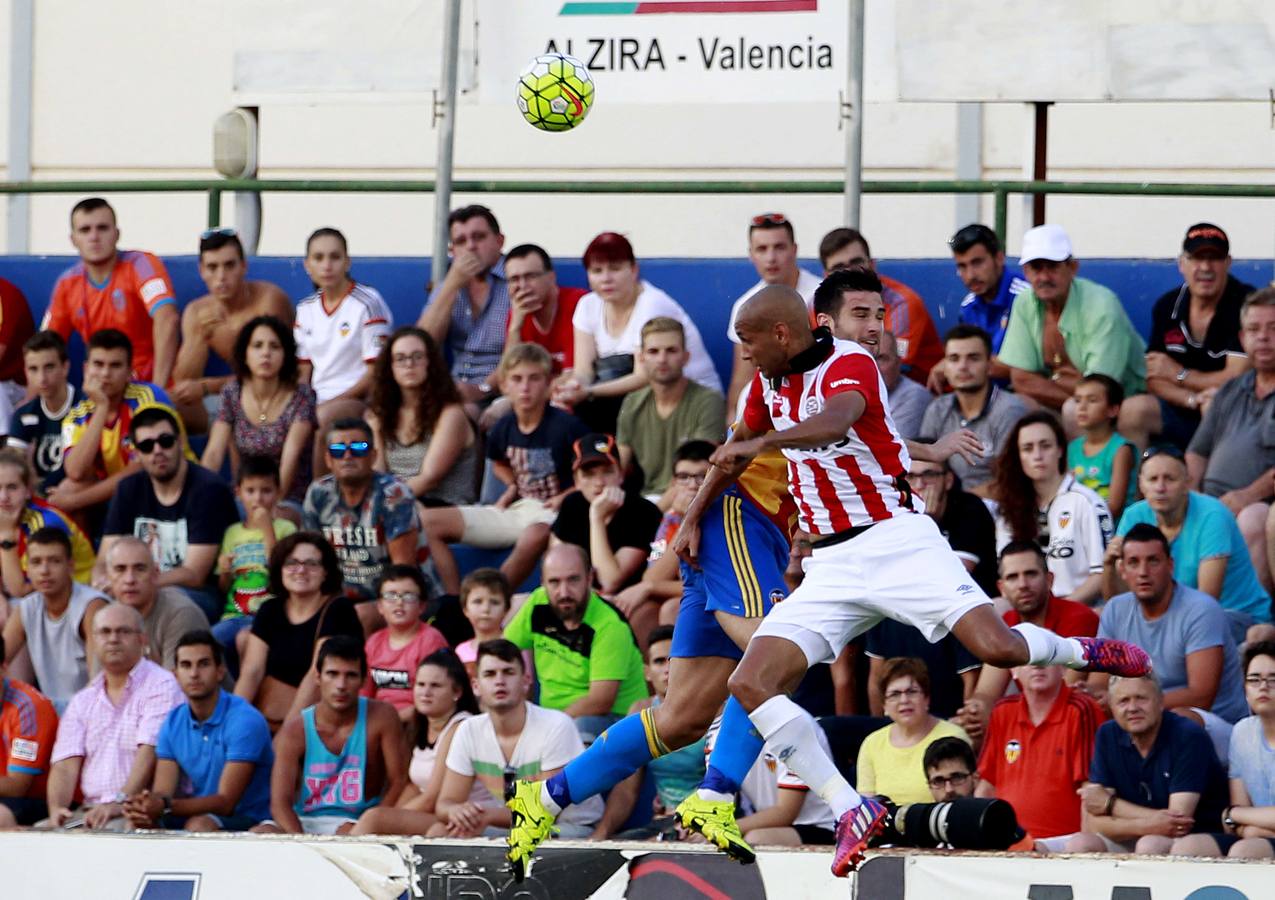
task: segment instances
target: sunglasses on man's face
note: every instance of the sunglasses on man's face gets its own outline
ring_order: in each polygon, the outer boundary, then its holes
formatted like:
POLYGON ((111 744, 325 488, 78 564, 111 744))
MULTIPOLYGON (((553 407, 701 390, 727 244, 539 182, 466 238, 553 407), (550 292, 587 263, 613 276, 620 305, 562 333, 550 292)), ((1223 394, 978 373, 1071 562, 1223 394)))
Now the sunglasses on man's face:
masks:
POLYGON ((177 442, 177 436, 172 433, 166 433, 153 438, 146 439, 135 442, 134 446, 137 451, 144 455, 149 455, 155 449, 156 445, 164 449, 171 449, 177 442))
POLYGON ((363 441, 343 442, 334 442, 329 444, 328 451, 330 456, 337 459, 342 458, 349 454, 356 458, 361 458, 366 456, 370 450, 370 443, 364 439, 363 441))

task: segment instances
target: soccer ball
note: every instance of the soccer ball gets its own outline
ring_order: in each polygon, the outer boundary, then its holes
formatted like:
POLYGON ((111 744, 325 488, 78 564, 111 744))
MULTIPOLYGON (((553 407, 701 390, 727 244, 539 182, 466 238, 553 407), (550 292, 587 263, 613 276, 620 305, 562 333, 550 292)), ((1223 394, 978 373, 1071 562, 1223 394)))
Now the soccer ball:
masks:
POLYGON ((520 74, 517 89, 518 108, 527 122, 538 129, 553 132, 567 131, 582 123, 592 105, 594 94, 594 83, 587 69, 581 61, 571 56, 556 53, 537 56, 520 74))

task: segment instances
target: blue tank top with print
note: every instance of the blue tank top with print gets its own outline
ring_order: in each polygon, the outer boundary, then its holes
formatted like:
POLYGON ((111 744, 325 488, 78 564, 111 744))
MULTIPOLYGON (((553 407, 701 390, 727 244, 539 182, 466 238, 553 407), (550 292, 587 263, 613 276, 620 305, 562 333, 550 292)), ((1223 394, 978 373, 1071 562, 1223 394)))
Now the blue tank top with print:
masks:
POLYGON ((314 724, 315 706, 307 707, 302 712, 305 735, 305 748, 300 796, 294 808, 298 816, 347 816, 354 818, 380 802, 380 797, 366 797, 367 717, 367 697, 359 697, 356 722, 339 755, 331 753, 318 734, 314 724))

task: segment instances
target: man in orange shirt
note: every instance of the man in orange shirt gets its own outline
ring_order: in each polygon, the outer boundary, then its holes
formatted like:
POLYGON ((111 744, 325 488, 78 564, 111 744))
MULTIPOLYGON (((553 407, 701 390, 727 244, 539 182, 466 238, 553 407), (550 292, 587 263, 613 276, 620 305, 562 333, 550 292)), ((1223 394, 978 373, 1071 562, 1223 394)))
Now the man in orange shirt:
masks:
MULTIPOLYGON (((932 367, 943 359, 944 351, 935 325, 921 297, 907 285, 877 273, 883 285, 882 297, 885 307, 884 328, 895 335, 898 345, 898 354, 902 361, 904 374, 925 386, 932 367)), ((876 261, 872 258, 866 238, 857 229, 843 227, 834 229, 824 236, 819 245, 820 258, 826 275, 837 268, 869 268, 876 273, 876 261)))
POLYGON ((128 335, 133 347, 133 380, 151 382, 163 386, 170 383, 178 348, 179 316, 175 293, 163 263, 156 256, 142 251, 118 251, 119 233, 113 208, 102 198, 87 198, 77 203, 71 213, 71 241, 81 260, 61 275, 56 283, 41 328, 55 331, 66 340, 74 330, 86 341, 96 332, 111 327, 128 335))
POLYGON ((47 779, 58 719, 52 703, 31 685, 5 678, 5 644, 0 638, 0 830, 18 825, 31 825, 47 816, 45 797, 47 779))

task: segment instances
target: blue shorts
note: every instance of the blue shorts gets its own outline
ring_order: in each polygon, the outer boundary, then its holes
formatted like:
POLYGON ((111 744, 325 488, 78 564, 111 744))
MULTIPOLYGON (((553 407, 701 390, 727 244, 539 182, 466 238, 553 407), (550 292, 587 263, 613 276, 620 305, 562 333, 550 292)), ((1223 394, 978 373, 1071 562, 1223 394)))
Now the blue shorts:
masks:
POLYGON ((719 625, 714 614, 718 611, 745 618, 763 617, 788 592, 783 577, 789 559, 789 543, 778 527, 751 502, 732 490, 727 492, 710 506, 701 523, 698 570, 681 563, 683 592, 670 652, 671 657, 697 657, 712 656, 740 659, 744 653, 719 625))

